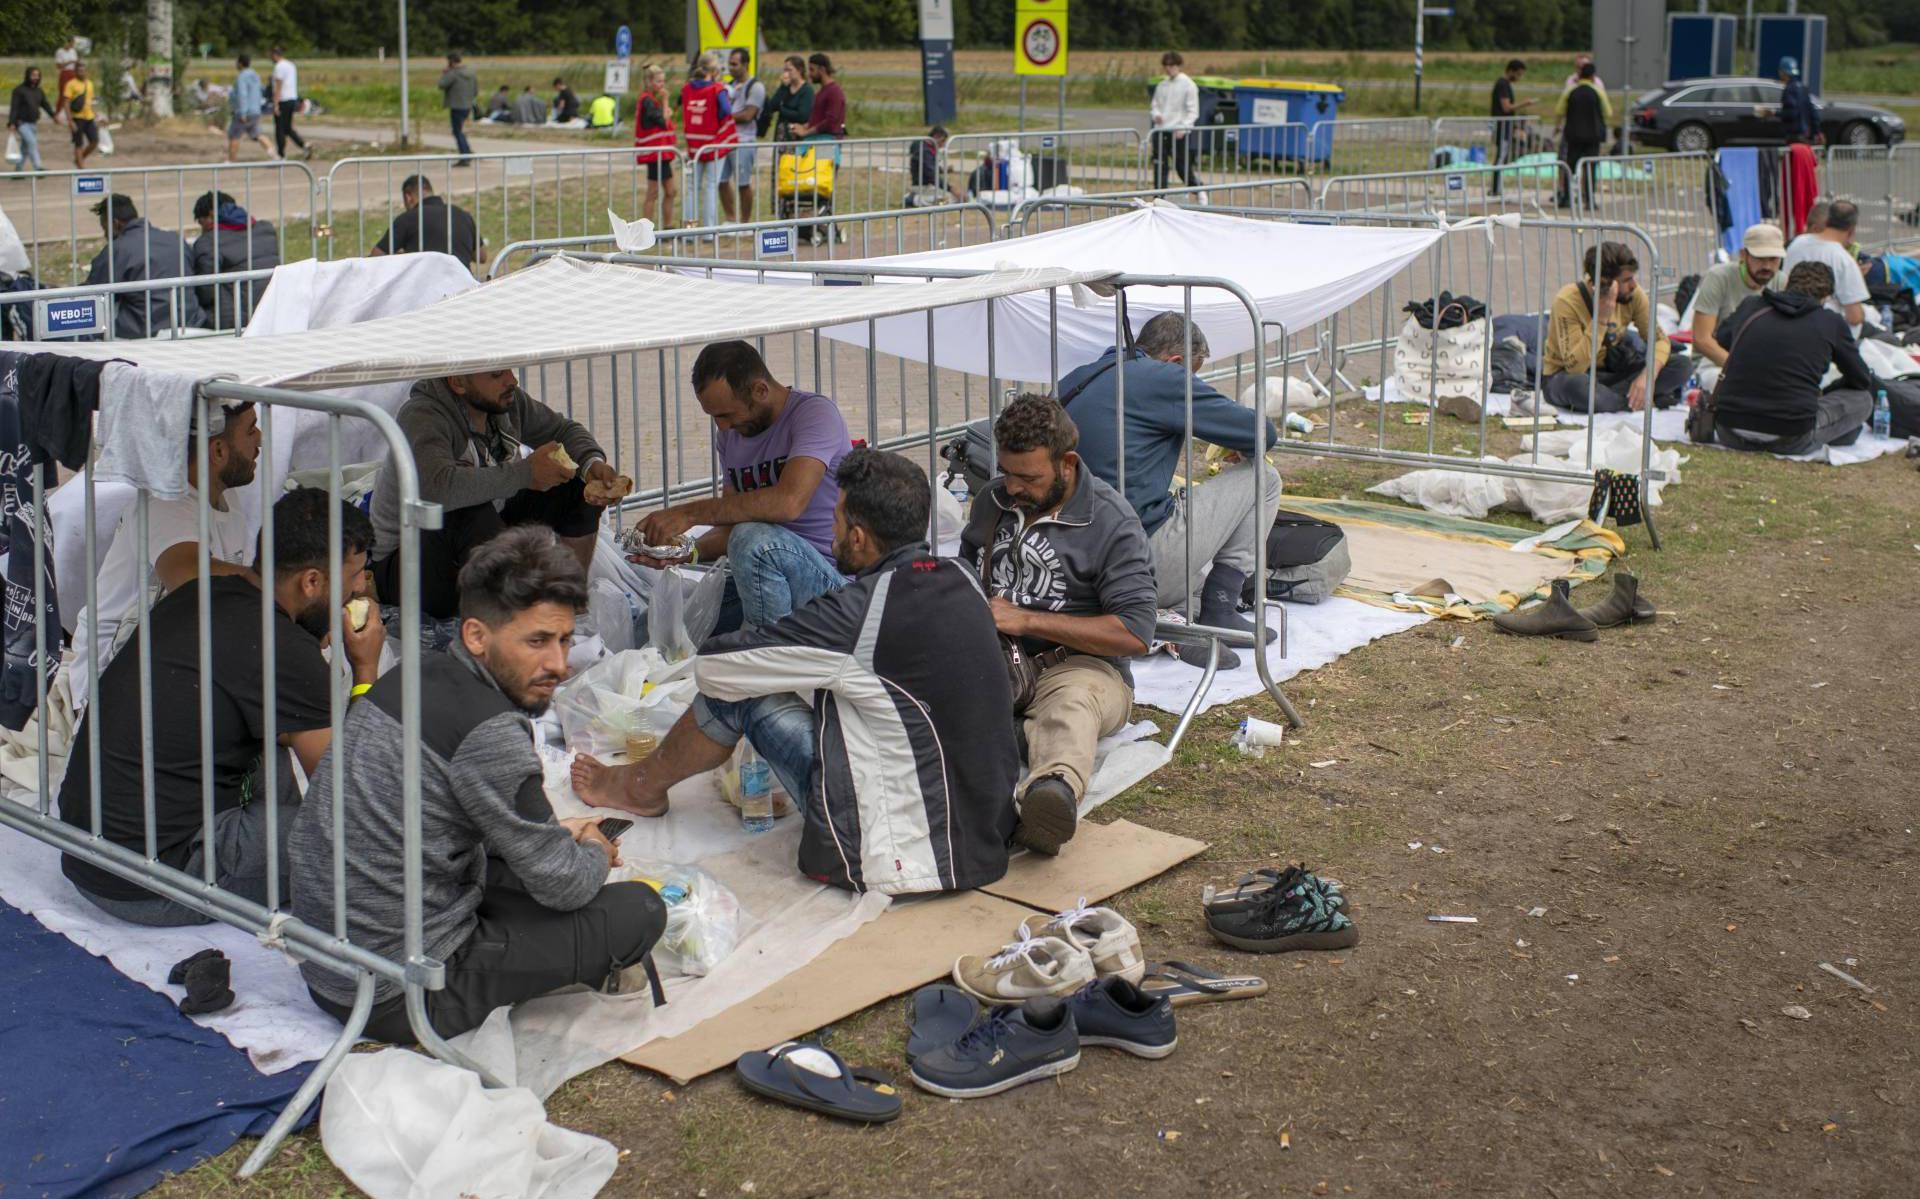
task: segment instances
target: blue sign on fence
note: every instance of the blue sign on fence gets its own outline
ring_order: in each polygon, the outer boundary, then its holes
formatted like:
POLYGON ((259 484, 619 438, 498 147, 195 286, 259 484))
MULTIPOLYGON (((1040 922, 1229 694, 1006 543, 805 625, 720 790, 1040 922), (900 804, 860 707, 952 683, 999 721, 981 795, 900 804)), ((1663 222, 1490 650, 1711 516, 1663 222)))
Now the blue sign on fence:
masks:
POLYGON ((1450 192, 1460 191, 1464 190, 1464 176, 1457 174, 1451 174, 1446 177, 1446 189, 1450 192))
POLYGON ((75 175, 73 179, 73 194, 77 196, 103 195, 107 192, 105 175, 75 175))
POLYGON ((768 229, 760 231, 758 245, 758 256, 762 258, 792 254, 793 250, 793 229, 768 229))
POLYGON ((102 295, 67 299, 43 299, 35 302, 35 333, 38 340, 102 335, 106 329, 107 298, 102 295))
POLYGON ((615 38, 615 45, 616 57, 620 59, 627 59, 631 57, 632 39, 630 27, 623 25, 618 28, 615 38))

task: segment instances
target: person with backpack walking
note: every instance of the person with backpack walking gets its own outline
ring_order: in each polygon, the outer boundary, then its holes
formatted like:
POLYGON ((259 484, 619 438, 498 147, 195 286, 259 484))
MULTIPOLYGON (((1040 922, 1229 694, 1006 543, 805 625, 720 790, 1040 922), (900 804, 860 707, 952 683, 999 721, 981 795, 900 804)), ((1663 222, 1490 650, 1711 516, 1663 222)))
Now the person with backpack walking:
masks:
POLYGON ((721 174, 727 158, 738 145, 738 127, 733 120, 729 92, 720 80, 721 58, 715 51, 701 54, 693 74, 681 90, 680 107, 694 193, 694 217, 698 223, 709 228, 720 224, 719 193, 721 174))
POLYGON ((674 123, 670 98, 667 93, 665 69, 657 65, 649 65, 643 69, 643 88, 637 108, 634 143, 637 150, 635 162, 644 166, 647 182, 643 214, 655 220, 661 230, 673 229, 677 190, 674 168, 677 129, 674 123))
POLYGON ((1596 68, 1590 60, 1581 65, 1575 84, 1564 92, 1556 107, 1556 118, 1562 128, 1561 157, 1569 170, 1560 179, 1556 207, 1571 208, 1571 176, 1579 175, 1579 192, 1590 199, 1594 179, 1593 170, 1584 166, 1586 160, 1599 156, 1612 121, 1611 108, 1607 96, 1598 86, 1596 68))

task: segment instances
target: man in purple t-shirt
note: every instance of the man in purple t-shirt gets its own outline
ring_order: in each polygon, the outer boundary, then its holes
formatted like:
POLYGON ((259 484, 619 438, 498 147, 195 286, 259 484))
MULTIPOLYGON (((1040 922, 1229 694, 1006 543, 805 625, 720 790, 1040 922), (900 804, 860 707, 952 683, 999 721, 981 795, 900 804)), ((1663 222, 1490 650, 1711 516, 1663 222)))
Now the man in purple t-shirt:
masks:
POLYGON ((699 562, 727 556, 732 576, 718 633, 738 626, 726 618, 737 597, 740 623, 756 626, 771 624, 822 593, 839 588, 846 581, 833 562, 833 519, 839 491, 834 472, 851 447, 849 431, 835 403, 826 396, 789 387, 774 380, 759 353, 745 340, 709 344, 695 359, 691 381, 701 408, 714 422, 714 443, 725 478, 722 495, 661 509, 639 522, 646 545, 665 546, 697 524, 712 527, 696 541, 699 562))

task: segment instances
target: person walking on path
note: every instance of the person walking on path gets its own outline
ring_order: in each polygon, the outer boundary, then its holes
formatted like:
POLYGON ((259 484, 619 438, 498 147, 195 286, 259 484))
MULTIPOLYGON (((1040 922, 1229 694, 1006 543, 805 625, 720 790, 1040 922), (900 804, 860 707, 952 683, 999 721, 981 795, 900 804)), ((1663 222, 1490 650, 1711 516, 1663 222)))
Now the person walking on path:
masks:
POLYGON ((1199 102, 1197 86, 1185 72, 1183 55, 1176 51, 1167 51, 1160 60, 1167 77, 1155 88, 1151 104, 1152 144, 1155 190, 1167 188, 1170 171, 1176 171, 1186 186, 1197 188, 1200 184, 1192 165, 1192 142, 1188 134, 1199 122, 1199 102))
POLYGON ((229 111, 227 162, 236 162, 242 138, 258 142, 270 155, 276 154, 270 139, 261 132, 260 119, 266 103, 264 85, 257 72, 252 69, 250 56, 243 53, 236 57, 237 75, 228 97, 229 111))
POLYGON ((1588 196, 1593 182, 1590 170, 1583 166, 1584 161, 1599 156, 1612 121, 1611 108, 1605 92, 1598 87, 1594 64, 1588 60, 1580 68, 1576 83, 1562 95, 1556 107, 1556 118, 1562 128, 1561 157, 1567 168, 1567 173, 1561 176, 1557 207, 1568 208, 1572 202, 1569 192, 1573 176, 1579 176, 1579 193, 1588 196))
MULTIPOLYGON (((1534 99, 1516 100, 1514 88, 1527 69, 1524 60, 1513 58, 1507 63, 1502 75, 1492 85, 1491 110, 1493 141, 1493 165, 1497 168, 1514 160, 1519 120, 1523 110, 1534 106, 1534 99)), ((1501 194, 1503 172, 1496 170, 1493 174, 1490 191, 1496 197, 1501 194)))
POLYGON ((298 67, 284 55, 283 47, 275 45, 270 52, 274 65, 271 72, 276 154, 285 159, 287 142, 291 141, 304 150, 304 160, 312 160, 313 150, 294 128, 294 119, 299 109, 298 67))
POLYGON ((66 118, 72 131, 75 169, 83 169, 87 158, 99 148, 99 134, 96 111, 94 107, 95 90, 84 63, 77 63, 73 77, 64 85, 61 96, 61 112, 66 118))
POLYGON ((458 52, 450 52, 446 57, 447 67, 437 82, 449 115, 452 134, 460 157, 453 166, 470 166, 472 150, 464 129, 477 99, 479 86, 475 72, 464 64, 462 55, 458 52))
POLYGON ((57 69, 56 86, 56 93, 64 92, 65 86, 74 76, 81 60, 77 48, 77 38, 69 36, 60 48, 54 52, 54 61, 57 69))
POLYGON ((29 66, 21 83, 14 88, 11 95, 8 118, 8 128, 19 140, 21 153, 20 166, 25 170, 30 163, 32 170, 41 171, 45 169, 38 146, 37 123, 42 112, 57 119, 58 115, 41 88, 42 71, 36 66, 29 66))

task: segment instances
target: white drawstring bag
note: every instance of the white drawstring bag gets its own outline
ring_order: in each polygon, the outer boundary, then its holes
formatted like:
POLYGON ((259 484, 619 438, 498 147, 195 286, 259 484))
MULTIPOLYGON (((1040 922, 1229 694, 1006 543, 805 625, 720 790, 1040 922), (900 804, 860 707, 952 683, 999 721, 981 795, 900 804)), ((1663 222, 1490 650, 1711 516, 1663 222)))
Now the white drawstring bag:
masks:
POLYGON ((1485 318, 1470 320, 1456 327, 1428 330, 1410 315, 1402 327, 1394 350, 1394 369, 1400 397, 1409 403, 1426 403, 1455 396, 1481 401, 1487 392, 1487 326, 1485 318))

